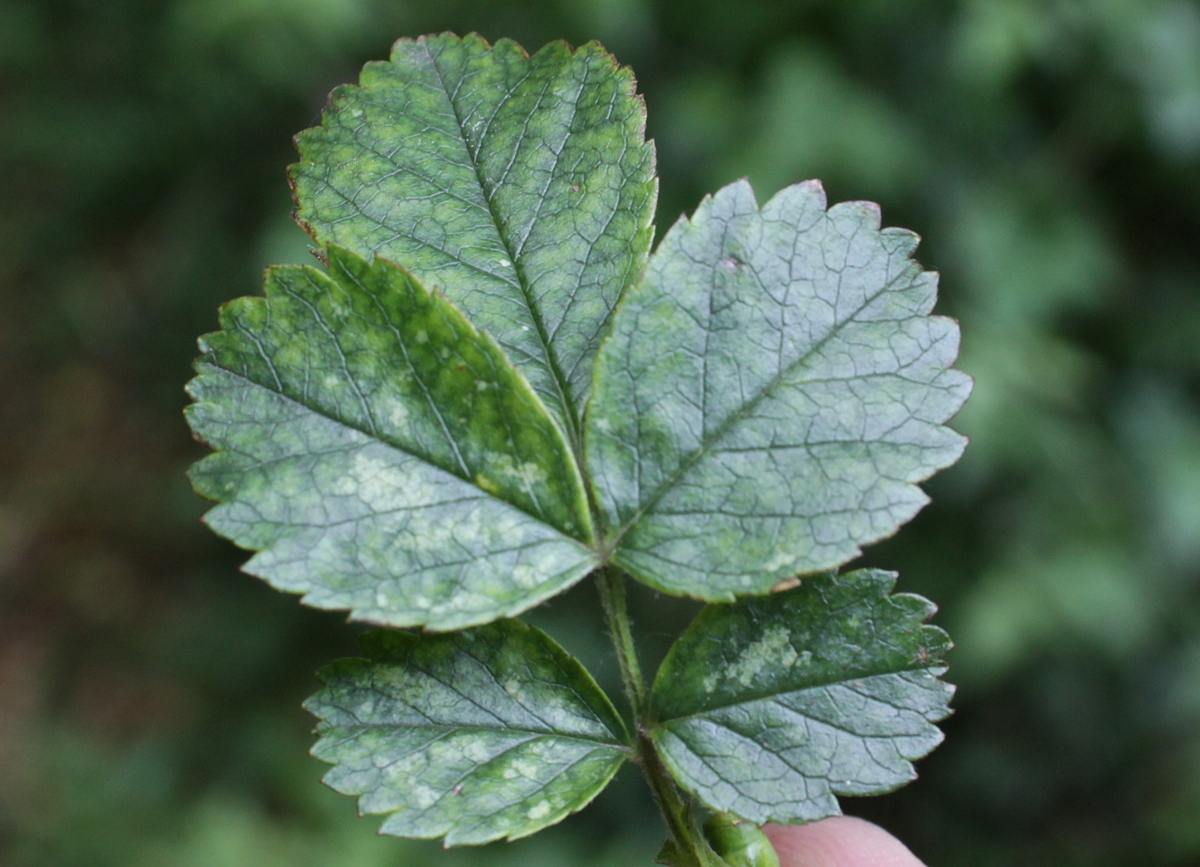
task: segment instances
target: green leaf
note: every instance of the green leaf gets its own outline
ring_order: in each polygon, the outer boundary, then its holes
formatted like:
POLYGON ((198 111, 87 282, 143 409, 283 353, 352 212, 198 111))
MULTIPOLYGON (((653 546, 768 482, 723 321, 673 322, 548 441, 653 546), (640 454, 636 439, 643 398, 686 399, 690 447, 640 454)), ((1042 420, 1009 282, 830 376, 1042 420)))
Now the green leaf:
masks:
POLYGON ((728 186, 671 229, 651 259, 644 280, 626 294, 597 362, 597 377, 587 423, 588 459, 618 565, 660 590, 713 600, 766 591, 781 580, 838 566, 859 554, 860 546, 890 535, 928 500, 915 484, 958 459, 966 440, 941 424, 958 410, 969 392, 970 378, 949 368, 958 352, 958 327, 950 318, 928 316, 935 300, 936 274, 924 272, 910 257, 918 238, 906 230, 880 228, 878 207, 866 202, 843 203, 827 210, 824 192, 815 181, 788 187, 759 209, 747 181, 728 186))
POLYGON ((427 291, 405 271, 380 259, 371 264, 343 250, 328 249, 330 275, 309 267, 275 267, 266 274, 266 298, 241 298, 222 308, 222 331, 203 338, 199 375, 188 388, 197 401, 187 415, 195 433, 219 450, 193 467, 192 478, 198 492, 221 503, 205 517, 215 531, 258 553, 244 569, 320 608, 349 609, 355 619, 392 625, 454 629, 523 611, 577 581, 597 564, 587 545, 593 533, 578 469, 558 425, 492 339, 472 326, 444 297, 427 291))
POLYGON ((337 88, 320 126, 297 136, 302 161, 291 169, 300 221, 321 244, 336 243, 364 255, 376 253, 403 264, 420 279, 444 291, 481 328, 493 334, 553 411, 573 430, 591 382, 593 357, 606 322, 623 289, 640 276, 651 240, 656 191, 653 147, 644 140, 645 112, 631 73, 593 42, 573 52, 563 43, 551 43, 532 57, 509 39, 490 47, 481 37, 446 34, 396 42, 390 61, 367 64, 358 85, 337 88))
POLYGON ((510 619, 452 635, 420 635, 391 631, 370 633, 362 639, 367 659, 343 659, 320 672, 325 688, 305 704, 320 720, 314 755, 335 765, 323 780, 340 793, 358 795, 361 813, 389 814, 380 833, 417 838, 445 837, 446 845, 471 844, 527 836, 584 807, 607 784, 627 755, 625 730, 611 703, 581 665, 544 633, 510 619))
POLYGON ((795 590, 707 607, 673 646, 656 677, 651 700, 658 720, 651 734, 669 770, 681 784, 714 810, 730 813, 757 824, 806 822, 841 813, 835 795, 868 795, 889 792, 916 777, 911 762, 932 750, 943 738, 934 723, 946 717, 953 688, 939 679, 949 641, 943 630, 922 623, 935 610, 931 602, 910 594, 891 595, 895 574, 865 569, 842 576, 813 576, 795 590))

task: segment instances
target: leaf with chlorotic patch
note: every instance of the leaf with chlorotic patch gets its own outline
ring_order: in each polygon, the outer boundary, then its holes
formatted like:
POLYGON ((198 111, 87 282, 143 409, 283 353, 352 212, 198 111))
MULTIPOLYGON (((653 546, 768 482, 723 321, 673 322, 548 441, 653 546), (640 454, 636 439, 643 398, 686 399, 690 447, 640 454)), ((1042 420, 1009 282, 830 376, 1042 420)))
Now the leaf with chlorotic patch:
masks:
POLYGON ((443 35, 398 40, 388 61, 367 64, 358 85, 335 89, 320 125, 297 136, 301 161, 291 169, 299 220, 321 244, 335 243, 364 255, 377 254, 401 263, 429 285, 439 287, 477 326, 493 334, 573 437, 592 379, 592 359, 621 291, 641 275, 652 238, 657 186, 653 146, 644 139, 645 110, 631 74, 594 42, 573 51, 563 43, 551 43, 531 57, 519 45, 504 39, 491 46, 477 35, 443 35))
POLYGON ((584 807, 608 783, 629 752, 624 727, 612 705, 582 666, 544 633, 511 619, 449 635, 419 635, 390 631, 367 634, 363 640, 366 659, 344 659, 321 671, 325 688, 305 704, 320 720, 314 755, 335 765, 323 780, 340 793, 358 795, 362 813, 389 814, 380 833, 417 838, 445 837, 446 846, 525 837, 584 807))
POLYGON ((959 348, 956 322, 929 314, 936 298, 936 275, 921 270, 911 257, 918 238, 907 230, 880 228, 878 207, 855 201, 827 208, 824 192, 816 181, 785 188, 760 209, 747 181, 725 187, 671 229, 650 259, 646 275, 624 298, 597 360, 596 382, 586 424, 588 461, 616 563, 641 581, 667 592, 721 602, 745 593, 765 593, 783 579, 837 567, 858 555, 862 545, 887 537, 928 502, 916 484, 958 459, 966 439, 944 426, 970 393, 970 377, 950 368, 959 348))
POLYGON ((657 778, 663 768, 719 815, 702 840, 687 806, 666 805, 676 839, 659 856, 674 867, 716 867, 719 859, 763 867, 774 855, 755 824, 808 821, 839 812, 836 796, 887 792, 913 777, 912 761, 936 746, 952 689, 939 679, 948 642, 922 598, 892 592, 895 576, 873 570, 827 575, 912 518, 927 500, 918 484, 957 459, 966 441, 945 425, 970 393, 970 378, 955 370, 958 324, 933 314, 937 278, 914 262, 915 234, 881 225, 877 206, 857 201, 829 207, 817 181, 787 187, 760 207, 747 181, 727 186, 674 226, 650 256, 657 178, 632 75, 597 45, 551 44, 530 57, 516 43, 446 34, 396 42, 390 60, 365 66, 359 84, 335 89, 320 126, 301 133, 291 174, 300 221, 318 242, 327 268, 269 268, 264 298, 241 298, 222 309, 222 331, 204 338, 188 416, 194 432, 217 450, 191 471, 196 490, 218 503, 205 518, 216 531, 255 553, 244 568, 316 607, 347 610, 356 620, 456 634, 371 633, 364 658, 335 663, 308 707, 320 718, 316 755, 334 764, 325 781, 385 820, 383 833, 472 844, 527 835, 586 805, 634 751, 611 704, 579 664, 543 634, 510 619, 605 566, 605 582, 627 574, 661 591, 726 604, 710 604, 670 651, 644 707, 622 602, 608 611, 636 712, 640 758, 657 778))
POLYGON ((422 625, 442 630, 474 625, 525 610, 579 580, 599 562, 589 547, 593 531, 580 474, 563 433, 529 385, 488 335, 475 329, 445 297, 429 292, 406 271, 379 258, 371 263, 337 247, 328 249, 329 275, 311 267, 279 267, 267 271, 265 298, 241 298, 222 309, 222 331, 205 337, 187 418, 197 435, 218 450, 192 468, 197 491, 220 503, 205 516, 211 527, 243 547, 258 551, 244 568, 317 607, 349 610, 354 619, 396 626, 422 625))
POLYGON ((911 762, 929 753, 943 738, 935 723, 947 716, 952 687, 939 679, 950 642, 943 630, 923 622, 935 611, 931 602, 912 594, 891 594, 896 574, 865 569, 840 576, 813 576, 791 591, 707 607, 672 648, 656 677, 652 700, 657 720, 651 735, 669 769, 682 786, 712 808, 758 824, 806 822, 841 813, 835 795, 873 795, 894 790, 916 777, 911 762))

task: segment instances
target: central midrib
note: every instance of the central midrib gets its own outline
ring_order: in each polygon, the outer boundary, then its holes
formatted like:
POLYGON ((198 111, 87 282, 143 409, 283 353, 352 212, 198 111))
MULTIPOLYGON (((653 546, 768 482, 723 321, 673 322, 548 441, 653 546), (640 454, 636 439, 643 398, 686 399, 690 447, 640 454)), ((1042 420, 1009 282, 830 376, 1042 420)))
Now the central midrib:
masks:
POLYGON ((457 723, 381 723, 368 723, 332 724, 321 733, 326 735, 331 728, 346 732, 405 729, 427 729, 452 732, 465 730, 486 733, 522 735, 528 735, 530 740, 546 737, 560 740, 587 744, 593 748, 608 749, 623 753, 628 752, 629 746, 616 740, 608 740, 580 735, 570 735, 549 730, 545 731, 517 726, 500 726, 464 725, 457 723))
POLYGON ((903 674, 908 672, 925 671, 944 667, 944 662, 939 661, 932 665, 926 663, 905 666, 883 671, 874 671, 866 669, 843 674, 833 680, 813 682, 805 685, 708 706, 692 712, 664 717, 656 721, 660 725, 700 718, 705 715, 728 709, 771 700, 812 690, 825 689, 867 679, 903 674))
POLYGON ((469 137, 462 115, 435 57, 426 42, 424 47, 430 65, 437 77, 441 89, 458 125, 461 140, 475 175, 484 202, 501 244, 515 276, 517 285, 534 328, 563 413, 567 436, 573 456, 579 452, 579 433, 576 421, 576 409, 538 307, 519 263, 517 253, 506 233, 494 200, 494 191, 486 181, 476 152, 469 137))
POLYGON ((401 453, 432 469, 473 487, 493 500, 517 511, 553 531, 563 539, 571 541, 590 553, 595 553, 587 543, 575 537, 524 507, 505 498, 479 487, 472 478, 465 477, 435 462, 406 446, 391 440, 378 431, 370 431, 321 407, 314 407, 288 393, 281 384, 274 388, 240 371, 236 371, 217 363, 212 358, 204 358, 213 368, 233 377, 274 394, 306 411, 401 453))

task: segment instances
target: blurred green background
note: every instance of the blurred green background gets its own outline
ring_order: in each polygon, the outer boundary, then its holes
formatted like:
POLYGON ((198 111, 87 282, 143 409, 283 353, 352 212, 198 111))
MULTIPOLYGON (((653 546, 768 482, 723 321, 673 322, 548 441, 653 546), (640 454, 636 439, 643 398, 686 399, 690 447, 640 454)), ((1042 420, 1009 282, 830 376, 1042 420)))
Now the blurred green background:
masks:
MULTIPOLYGON (((901 587, 932 596, 957 643, 950 678, 961 685, 946 744, 920 765, 921 780, 894 796, 845 802, 899 835, 932 865, 1200 865, 1200 5, 1179 0, 205 0, 0 0, 0 761, 0 864, 16 867, 319 867, 648 865, 663 833, 632 770, 585 812, 526 842, 442 853, 436 845, 376 838, 375 823, 317 783, 324 766, 307 756, 312 722, 298 704, 315 686, 314 667, 354 649, 354 629, 236 572, 243 555, 198 525, 203 507, 182 474, 205 450, 191 441, 180 416, 196 335, 214 329, 219 302, 256 291, 264 264, 308 260, 306 237, 291 224, 285 166, 294 159, 289 136, 317 121, 326 92, 400 37, 449 29, 515 38, 531 50, 552 39, 600 40, 639 75, 662 173, 660 230, 715 187, 748 174, 763 200, 785 183, 820 176, 834 201, 864 197, 881 202, 886 223, 920 231, 922 263, 943 273, 941 309, 963 321, 962 367, 978 379, 975 395, 955 425, 974 439, 963 461, 928 485, 935 504, 865 561, 901 570, 901 587)), ((611 682, 614 672, 588 586, 533 614, 611 682)), ((636 609, 654 655, 693 611, 687 604, 643 594, 636 609)))

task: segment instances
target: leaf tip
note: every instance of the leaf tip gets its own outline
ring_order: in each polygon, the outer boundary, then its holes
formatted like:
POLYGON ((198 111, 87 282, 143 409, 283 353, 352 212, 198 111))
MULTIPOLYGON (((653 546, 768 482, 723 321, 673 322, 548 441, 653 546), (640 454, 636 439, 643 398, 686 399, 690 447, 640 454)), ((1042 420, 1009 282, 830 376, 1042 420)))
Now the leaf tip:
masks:
POLYGON ((819 196, 823 199, 827 196, 823 183, 820 179, 813 178, 799 182, 796 186, 807 193, 819 196))

